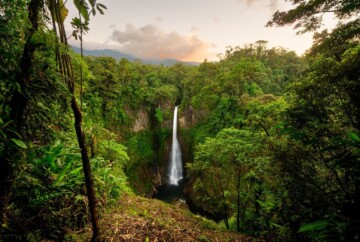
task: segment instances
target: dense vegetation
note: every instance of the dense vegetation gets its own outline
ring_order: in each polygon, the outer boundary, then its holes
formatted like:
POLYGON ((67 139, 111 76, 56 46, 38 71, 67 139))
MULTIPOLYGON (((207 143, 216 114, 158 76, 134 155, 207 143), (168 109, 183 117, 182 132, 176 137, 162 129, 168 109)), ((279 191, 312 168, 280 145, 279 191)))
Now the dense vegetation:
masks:
MULTIPOLYGON (((119 61, 109 57, 82 57, 71 52, 67 44, 63 23, 66 13, 62 1, 20 1, 1 0, 0 5, 0 204, 1 240, 8 241, 72 240, 71 231, 79 231, 91 222, 94 233, 93 241, 99 240, 101 229, 97 223, 97 213, 107 214, 125 193, 153 197, 156 187, 165 182, 171 136, 172 111, 176 104, 180 107, 180 138, 187 175, 184 192, 190 209, 217 221, 217 227, 240 232, 271 241, 357 241, 360 235, 360 79, 359 6, 356 1, 292 1, 298 6, 287 12, 276 12, 269 25, 295 24, 302 32, 315 30, 319 25, 321 12, 334 11, 340 19, 351 19, 340 24, 331 32, 325 31, 315 34, 314 44, 304 57, 298 57, 294 52, 279 48, 268 48, 265 40, 241 47, 229 47, 217 62, 205 61, 196 67, 177 64, 172 66, 148 65, 123 59, 119 61)), ((81 40, 90 20, 90 14, 102 13, 105 6, 94 1, 74 1, 81 15, 73 20, 74 35, 81 40)))

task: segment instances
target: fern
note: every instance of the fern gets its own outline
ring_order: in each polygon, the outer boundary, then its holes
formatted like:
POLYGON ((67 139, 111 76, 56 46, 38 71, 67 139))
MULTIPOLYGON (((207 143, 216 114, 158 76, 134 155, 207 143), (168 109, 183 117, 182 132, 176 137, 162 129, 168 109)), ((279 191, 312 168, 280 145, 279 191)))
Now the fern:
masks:
POLYGON ((343 223, 336 223, 336 224, 328 220, 318 220, 304 225, 297 231, 300 233, 304 233, 306 237, 308 237, 312 241, 323 242, 340 241, 344 241, 344 239, 341 232, 343 231, 344 225, 343 223))

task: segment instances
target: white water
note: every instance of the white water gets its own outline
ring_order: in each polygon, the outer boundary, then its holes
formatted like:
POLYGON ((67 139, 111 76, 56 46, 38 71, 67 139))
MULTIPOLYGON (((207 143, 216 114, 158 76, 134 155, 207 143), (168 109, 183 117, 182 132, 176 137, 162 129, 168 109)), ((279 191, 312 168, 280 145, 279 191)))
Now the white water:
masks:
POLYGON ((181 155, 181 151, 179 143, 177 139, 177 115, 178 107, 176 106, 174 111, 173 124, 172 144, 171 155, 170 153, 170 158, 169 175, 168 173, 169 179, 169 184, 177 186, 179 182, 183 177, 182 159, 181 155))

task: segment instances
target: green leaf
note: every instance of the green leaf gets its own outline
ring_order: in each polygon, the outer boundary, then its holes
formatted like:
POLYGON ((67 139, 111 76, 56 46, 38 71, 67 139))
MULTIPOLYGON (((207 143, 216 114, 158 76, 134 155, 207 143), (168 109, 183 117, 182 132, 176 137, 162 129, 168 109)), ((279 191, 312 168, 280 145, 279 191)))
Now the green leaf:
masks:
POLYGON ((79 167, 75 169, 71 170, 70 174, 73 175, 79 175, 81 170, 82 170, 82 166, 79 167))
POLYGON ((98 3, 97 2, 97 6, 98 6, 104 9, 108 9, 107 8, 104 4, 98 3))
POLYGON ((13 141, 17 146, 25 149, 26 148, 28 147, 26 145, 23 141, 13 138, 10 140, 13 141))
POLYGON ((69 156, 66 156, 65 161, 64 161, 66 164, 57 177, 53 184, 54 187, 58 186, 65 176, 66 172, 68 171, 72 164, 75 160, 76 159, 70 159, 73 157, 69 156))
POLYGON ((95 5, 95 1, 93 0, 89 0, 90 6, 94 7, 93 6, 95 5))
POLYGON ((7 137, 5 133, 0 130, 0 134, 4 140, 5 139, 7 138, 7 137))
POLYGON ((360 137, 355 133, 351 132, 348 134, 351 139, 356 142, 360 142, 360 137))
MULTIPOLYGON (((97 10, 99 11, 101 15, 104 15, 104 11, 98 6, 96 6, 97 10)), ((94 15, 95 15, 95 14, 94 13, 94 15)))
POLYGON ((64 146, 61 144, 57 144, 53 146, 50 149, 41 159, 37 160, 37 163, 40 164, 45 164, 49 166, 53 172, 58 173, 60 169, 57 164, 57 160, 61 154, 62 150, 64 146))
POLYGON ((318 231, 325 229, 327 226, 331 224, 328 220, 317 220, 317 221, 310 223, 306 224, 302 226, 301 227, 298 232, 301 233, 303 232, 318 231))
POLYGON ((85 21, 89 20, 88 9, 88 7, 86 6, 81 6, 81 8, 79 10, 81 14, 85 20, 85 21))

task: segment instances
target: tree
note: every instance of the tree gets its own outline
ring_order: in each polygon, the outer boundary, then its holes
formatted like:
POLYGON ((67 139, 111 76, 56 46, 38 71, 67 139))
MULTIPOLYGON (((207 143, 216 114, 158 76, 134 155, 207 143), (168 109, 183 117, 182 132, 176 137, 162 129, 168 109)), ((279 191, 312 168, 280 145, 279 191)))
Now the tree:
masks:
POLYGON ((196 150, 195 159, 194 163, 188 165, 189 171, 189 177, 195 179, 194 188, 200 195, 200 199, 206 199, 207 206, 214 206, 213 210, 221 209, 227 230, 229 227, 229 217, 233 212, 231 208, 233 203, 235 204, 236 218, 236 229, 240 232, 240 218, 244 218, 246 207, 246 197, 242 195, 249 191, 245 184, 241 184, 241 180, 245 181, 246 174, 253 170, 256 165, 255 161, 256 157, 254 155, 257 149, 256 140, 258 137, 247 130, 239 130, 234 128, 222 129, 214 138, 206 138, 204 143, 198 146, 196 150))
POLYGON ((290 0, 295 6, 295 8, 282 12, 278 11, 274 13, 272 20, 267 23, 267 26, 271 26, 275 25, 277 26, 294 25, 294 29, 300 29, 299 33, 302 33, 316 30, 321 27, 323 15, 327 13, 334 13, 337 18, 341 20, 349 19, 350 17, 358 15, 360 12, 360 5, 359 1, 355 0, 341 0, 337 1, 321 0, 312 0, 308 1, 302 0, 290 0))
MULTIPOLYGON (((71 105, 74 115, 75 122, 74 124, 80 150, 82 159, 83 169, 89 204, 93 234, 92 241, 100 241, 100 231, 98 223, 97 202, 96 200, 90 163, 83 130, 82 125, 83 118, 81 109, 79 107, 75 95, 75 81, 70 57, 66 50, 64 53, 59 51, 59 48, 56 54, 59 70, 62 75, 71 95, 71 105)), ((67 50, 68 46, 66 34, 63 22, 66 16, 67 9, 65 7, 62 1, 57 2, 53 0, 49 1, 49 8, 51 13, 54 31, 58 38, 58 40, 67 50)), ((93 1, 89 1, 89 3, 82 1, 75 1, 75 4, 78 9, 81 16, 87 21, 89 20, 89 9, 94 16, 96 12, 95 8, 102 13, 101 8, 105 8, 104 5, 97 3, 97 4, 93 1)), ((81 36, 82 38, 82 26, 80 26, 81 36)))
MULTIPOLYGON (((281 182, 289 191, 289 199, 294 201, 289 211, 296 208, 301 208, 302 220, 294 220, 292 227, 308 237, 315 239, 346 241, 353 241, 359 236, 358 223, 360 217, 359 204, 359 169, 356 163, 360 156, 354 151, 360 129, 359 116, 360 94, 359 49, 359 20, 355 19, 339 25, 331 32, 325 31, 314 35, 314 44, 307 54, 308 69, 304 73, 300 80, 291 85, 290 105, 286 113, 285 123, 278 127, 281 133, 289 138, 281 138, 284 144, 273 143, 276 166, 284 176, 281 182)), ((285 13, 275 13, 271 24, 282 25, 296 23, 295 28, 302 28, 302 32, 316 30, 321 22, 321 14, 327 12, 334 12, 339 19, 345 20, 359 13, 359 1, 297 1, 299 6, 285 13)))
MULTIPOLYGON (((16 86, 11 94, 11 99, 9 103, 9 110, 8 115, 4 121, 6 122, 10 122, 10 126, 7 128, 12 132, 9 132, 9 140, 17 140, 21 131, 24 118, 24 111, 27 105, 28 99, 27 93, 31 75, 31 68, 33 65, 34 57, 34 53, 38 45, 34 44, 33 37, 38 29, 39 27, 39 18, 41 14, 42 1, 33 0, 29 2, 28 9, 29 7, 28 21, 30 26, 28 31, 25 32, 25 44, 23 48, 21 59, 19 63, 19 70, 16 74, 13 85, 16 86)), ((5 210, 8 204, 11 186, 13 181, 15 161, 20 156, 14 157, 12 156, 17 153, 18 147, 10 143, 5 146, 1 153, 0 162, 0 224, 3 226, 5 217, 5 210)), ((0 5, 1 9, 6 13, 1 21, 3 25, 7 18, 12 16, 10 15, 16 16, 16 14, 12 12, 12 9, 8 9, 6 5, 2 6, 0 5)), ((22 3, 16 5, 16 7, 21 8, 22 3)), ((9 58, 9 56, 5 56, 1 58, 9 58)), ((14 63, 14 61, 10 66, 10 70, 14 63)), ((9 31, 16 31, 15 28, 9 31)), ((3 106, 3 110, 5 110, 5 106, 3 106)))
POLYGON ((101 105, 101 110, 102 118, 107 126, 116 126, 117 120, 110 114, 114 114, 114 112, 110 112, 110 110, 116 110, 120 109, 118 104, 121 102, 120 93, 121 89, 119 79, 117 75, 117 71, 118 65, 115 59, 108 57, 99 57, 94 60, 91 66, 93 75, 97 78, 90 80, 90 86, 91 90, 96 92, 102 100, 101 105))

